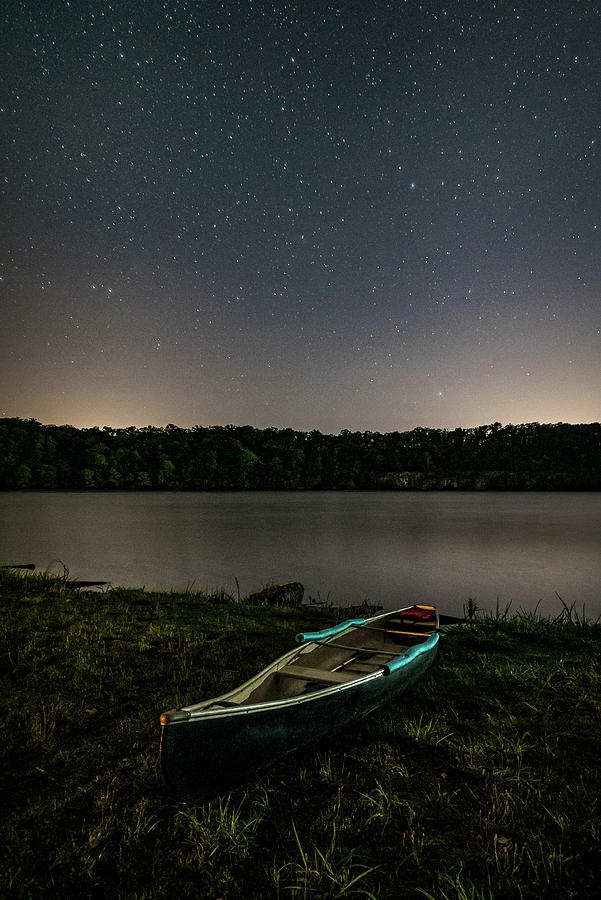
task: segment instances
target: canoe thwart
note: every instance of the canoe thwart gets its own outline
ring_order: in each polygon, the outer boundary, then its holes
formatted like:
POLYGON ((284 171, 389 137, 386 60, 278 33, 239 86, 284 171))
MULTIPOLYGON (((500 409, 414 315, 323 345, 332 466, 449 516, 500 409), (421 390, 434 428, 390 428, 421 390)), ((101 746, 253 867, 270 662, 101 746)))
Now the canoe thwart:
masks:
POLYGON ((357 675, 340 671, 330 671, 294 665, 287 665, 278 670, 277 674, 305 681, 317 682, 321 682, 325 684, 343 684, 357 680, 357 675))
POLYGON ((386 629, 386 635, 398 635, 407 636, 413 638, 420 638, 424 639, 428 637, 432 632, 431 630, 427 632, 419 632, 406 630, 394 629, 386 629))
MULTIPOLYGON (((352 652, 357 655, 373 655, 396 656, 400 652, 396 649, 382 649, 375 647, 367 647, 355 646, 348 644, 343 644, 338 642, 326 641, 312 641, 314 643, 332 648, 339 649, 352 652)), ((381 635, 383 633, 381 629, 379 629, 381 635)))

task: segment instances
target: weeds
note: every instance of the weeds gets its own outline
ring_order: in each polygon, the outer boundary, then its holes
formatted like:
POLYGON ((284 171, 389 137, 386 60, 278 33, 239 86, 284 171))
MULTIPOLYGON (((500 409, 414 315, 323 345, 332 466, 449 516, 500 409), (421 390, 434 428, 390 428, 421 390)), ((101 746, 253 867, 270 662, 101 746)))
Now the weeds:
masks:
POLYGON ((333 823, 331 839, 322 852, 315 844, 309 851, 304 849, 295 824, 293 820, 292 827, 300 860, 286 864, 284 868, 290 870, 293 884, 287 886, 293 898, 338 898, 359 895, 375 899, 375 895, 358 884, 366 877, 376 872, 379 866, 370 867, 359 862, 360 852, 356 849, 341 849, 337 843, 336 822, 333 823))
POLYGON ((471 604, 468 625, 442 637, 440 656, 428 674, 411 691, 326 745, 293 755, 232 794, 204 806, 174 804, 164 788, 159 769, 158 714, 165 709, 194 702, 232 687, 292 646, 295 632, 348 617, 348 612, 328 606, 270 609, 193 592, 149 594, 141 590, 76 591, 65 578, 21 576, 0 571, 0 793, 3 801, 0 840, 4 852, 3 887, 10 897, 107 896, 153 900, 172 894, 245 900, 255 898, 373 897, 382 900, 424 897, 434 900, 574 900, 595 895, 601 875, 601 781, 597 756, 601 733, 601 626, 568 607, 555 621, 502 609, 487 617, 471 604))

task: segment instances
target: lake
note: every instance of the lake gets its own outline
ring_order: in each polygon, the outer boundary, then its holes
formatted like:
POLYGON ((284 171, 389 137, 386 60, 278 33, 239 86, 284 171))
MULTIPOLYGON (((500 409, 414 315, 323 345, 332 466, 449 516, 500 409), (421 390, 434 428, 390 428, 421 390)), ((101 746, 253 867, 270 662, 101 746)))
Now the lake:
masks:
POLYGON ((303 582, 305 597, 347 604, 367 597, 387 607, 433 601, 445 612, 458 614, 470 597, 488 611, 511 602, 513 610, 538 608, 548 616, 562 611, 558 595, 568 604, 594 618, 601 613, 601 494, 592 493, 372 492, 244 493, 0 492, 0 563, 35 563, 39 568, 59 573, 64 562, 73 578, 107 580, 112 584, 157 589, 223 589, 244 596, 268 583, 303 582))

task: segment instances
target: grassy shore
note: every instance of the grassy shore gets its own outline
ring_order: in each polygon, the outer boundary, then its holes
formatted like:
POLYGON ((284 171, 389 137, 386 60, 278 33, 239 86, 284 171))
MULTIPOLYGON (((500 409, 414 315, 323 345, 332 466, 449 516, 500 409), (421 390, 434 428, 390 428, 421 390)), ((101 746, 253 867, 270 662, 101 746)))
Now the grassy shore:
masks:
POLYGON ((229 602, 197 593, 163 594, 121 589, 98 593, 74 591, 63 580, 17 576, 0 572, 1 845, 4 858, 0 897, 161 898, 167 896, 221 898, 433 898, 437 900, 482 900, 492 898, 585 898, 596 896, 601 876, 601 627, 571 615, 552 622, 533 615, 483 617, 444 636, 437 661, 422 682, 347 733, 286 759, 229 796, 202 806, 174 803, 163 786, 158 758, 159 712, 208 697, 235 685, 292 646, 296 631, 346 618, 349 610, 315 607, 276 609, 229 602))

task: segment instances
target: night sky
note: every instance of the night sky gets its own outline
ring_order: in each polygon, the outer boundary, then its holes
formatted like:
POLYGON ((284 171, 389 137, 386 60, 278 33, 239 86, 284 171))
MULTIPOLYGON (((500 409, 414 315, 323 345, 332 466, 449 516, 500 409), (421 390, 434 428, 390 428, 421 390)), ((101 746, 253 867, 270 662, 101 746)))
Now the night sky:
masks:
POLYGON ((0 414, 80 426, 249 424, 322 431, 468 427, 493 422, 589 422, 601 419, 601 5, 597 2, 318 2, 98 2, 94 0, 7 1, 0 15, 1 65, 0 414))

